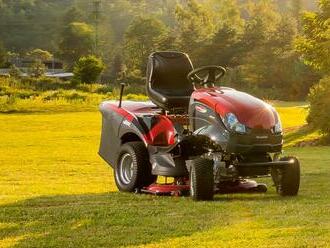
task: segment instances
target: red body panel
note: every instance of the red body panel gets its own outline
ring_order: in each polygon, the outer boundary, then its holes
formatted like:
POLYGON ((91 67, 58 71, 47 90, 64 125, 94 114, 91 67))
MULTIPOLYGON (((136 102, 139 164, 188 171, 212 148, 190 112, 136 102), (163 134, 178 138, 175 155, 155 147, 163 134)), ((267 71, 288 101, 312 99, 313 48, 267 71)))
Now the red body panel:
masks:
POLYGON ((155 123, 149 131, 149 132, 144 135, 144 137, 148 144, 150 144, 156 146, 165 146, 174 145, 175 143, 175 135, 176 133, 171 120, 165 116, 163 115, 159 115, 155 116, 155 123))
POLYGON ((223 87, 218 88, 202 88, 195 91, 192 95, 193 98, 205 104, 216 111, 220 116, 224 117, 228 113, 234 113, 240 122, 244 124, 250 128, 256 128, 269 129, 275 126, 278 117, 273 107, 259 99, 252 96, 246 93, 238 91, 229 88, 223 87))
POLYGON ((142 102, 124 101, 122 102, 122 106, 120 109, 118 106, 118 102, 116 101, 107 101, 103 103, 107 106, 107 107, 116 112, 120 115, 124 117, 129 121, 131 121, 134 119, 134 115, 146 113, 144 114, 155 114, 157 106, 150 102, 142 102))
POLYGON ((134 126, 138 128, 145 142, 148 144, 156 146, 167 146, 175 144, 175 137, 176 133, 171 120, 167 116, 159 114, 160 110, 157 106, 150 102, 142 102, 124 101, 121 108, 118 107, 118 102, 105 102, 104 104, 113 111, 124 117, 127 121, 132 122, 134 126), (142 128, 137 118, 145 116, 153 116, 152 124, 149 130, 146 130, 142 128))

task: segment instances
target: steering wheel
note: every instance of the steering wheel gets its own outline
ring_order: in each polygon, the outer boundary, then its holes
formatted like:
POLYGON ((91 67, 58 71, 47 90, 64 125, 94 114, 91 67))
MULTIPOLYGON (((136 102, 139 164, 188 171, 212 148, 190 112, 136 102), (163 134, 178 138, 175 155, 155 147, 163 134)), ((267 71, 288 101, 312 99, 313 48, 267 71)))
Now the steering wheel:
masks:
POLYGON ((211 66, 205 66, 197 68, 193 70, 187 75, 187 79, 193 83, 197 82, 198 83, 207 86, 209 85, 214 86, 214 83, 218 81, 221 77, 223 77, 226 72, 226 69, 221 66, 209 65, 211 66))

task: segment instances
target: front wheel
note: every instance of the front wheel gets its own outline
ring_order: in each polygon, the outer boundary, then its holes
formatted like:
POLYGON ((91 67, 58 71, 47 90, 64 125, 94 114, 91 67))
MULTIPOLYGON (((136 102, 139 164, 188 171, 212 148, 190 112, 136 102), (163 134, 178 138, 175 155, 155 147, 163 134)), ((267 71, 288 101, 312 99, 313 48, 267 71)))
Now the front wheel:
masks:
POLYGON ((213 200, 214 190, 214 184, 213 165, 213 161, 208 159, 200 158, 196 158, 198 159, 193 160, 191 165, 190 172, 190 194, 193 200, 198 201, 202 200, 205 201, 213 200))
POLYGON ((116 167, 114 168, 115 180, 117 187, 120 191, 132 192, 142 187, 147 186, 156 181, 157 177, 151 174, 151 165, 148 158, 149 158, 147 150, 142 142, 128 142, 121 147, 118 158, 116 167))
POLYGON ((298 194, 300 183, 300 164, 297 158, 293 157, 284 157, 279 160, 282 161, 292 161, 292 163, 291 163, 285 167, 280 169, 272 169, 272 177, 278 193, 283 196, 294 196, 298 194))

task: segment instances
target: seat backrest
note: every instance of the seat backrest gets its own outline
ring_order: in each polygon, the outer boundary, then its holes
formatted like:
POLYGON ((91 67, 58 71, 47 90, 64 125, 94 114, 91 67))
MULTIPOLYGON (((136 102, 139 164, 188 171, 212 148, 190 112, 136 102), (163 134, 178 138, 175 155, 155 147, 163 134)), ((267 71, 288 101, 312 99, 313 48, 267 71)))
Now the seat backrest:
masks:
POLYGON ((150 87, 154 91, 164 96, 164 97, 169 96, 177 97, 184 96, 190 96, 193 91, 193 86, 187 78, 187 74, 193 69, 192 63, 187 54, 179 52, 166 51, 162 52, 156 52, 152 53, 149 57, 147 69, 147 87, 150 87))

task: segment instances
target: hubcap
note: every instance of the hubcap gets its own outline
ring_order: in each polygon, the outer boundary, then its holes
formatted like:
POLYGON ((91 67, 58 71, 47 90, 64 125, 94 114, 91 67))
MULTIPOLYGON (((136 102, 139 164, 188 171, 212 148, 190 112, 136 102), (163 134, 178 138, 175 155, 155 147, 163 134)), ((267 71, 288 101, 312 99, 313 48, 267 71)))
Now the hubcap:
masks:
POLYGON ((134 168, 132 157, 129 153, 125 153, 122 157, 120 161, 119 167, 119 171, 121 180, 124 184, 129 184, 131 181, 133 176, 134 168))

